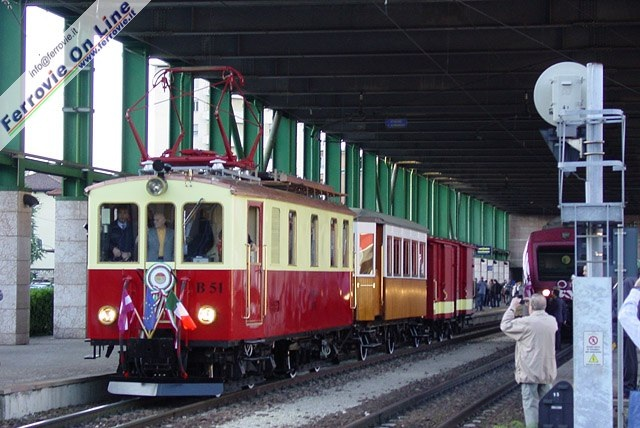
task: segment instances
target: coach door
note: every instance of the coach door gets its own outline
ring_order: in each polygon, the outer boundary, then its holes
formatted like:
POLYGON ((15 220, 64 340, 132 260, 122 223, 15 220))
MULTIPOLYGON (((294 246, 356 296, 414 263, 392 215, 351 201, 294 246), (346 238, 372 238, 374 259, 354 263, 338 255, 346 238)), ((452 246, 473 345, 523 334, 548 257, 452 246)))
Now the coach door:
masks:
POLYGON ((265 310, 264 299, 266 295, 266 275, 263 268, 263 239, 262 220, 263 210, 262 203, 258 202, 249 202, 248 206, 247 225, 247 242, 246 246, 247 262, 246 306, 245 318, 248 324, 258 324, 262 323, 265 315, 265 310))
POLYGON ((381 273, 379 248, 381 243, 381 234, 377 233, 375 223, 356 222, 355 225, 355 243, 354 247, 356 251, 354 279, 354 294, 356 320, 361 321, 373 321, 375 317, 381 314, 381 300, 380 277, 381 273))

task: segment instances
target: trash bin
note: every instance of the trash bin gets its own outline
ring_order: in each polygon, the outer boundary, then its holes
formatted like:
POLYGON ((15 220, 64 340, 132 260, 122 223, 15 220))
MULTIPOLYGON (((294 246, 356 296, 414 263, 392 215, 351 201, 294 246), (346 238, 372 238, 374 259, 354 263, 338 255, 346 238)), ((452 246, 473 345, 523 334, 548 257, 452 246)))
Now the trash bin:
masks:
POLYGON ((566 381, 560 381, 540 400, 539 407, 539 428, 569 428, 573 427, 573 392, 572 385, 566 381))

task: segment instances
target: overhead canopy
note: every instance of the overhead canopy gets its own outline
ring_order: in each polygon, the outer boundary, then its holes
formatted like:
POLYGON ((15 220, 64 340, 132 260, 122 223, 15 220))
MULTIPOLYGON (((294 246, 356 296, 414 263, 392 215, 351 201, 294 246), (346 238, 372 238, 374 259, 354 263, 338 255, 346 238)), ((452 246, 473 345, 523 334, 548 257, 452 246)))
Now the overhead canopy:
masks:
MULTIPOLYGON (((153 0, 124 30, 123 36, 146 44, 149 54, 175 65, 231 65, 246 76, 246 93, 293 118, 344 139, 348 143, 402 165, 512 213, 558 215, 558 177, 556 161, 540 132, 551 127, 538 115, 533 102, 533 89, 538 78, 546 68, 561 61, 604 64, 605 107, 623 109, 627 117, 627 213, 640 213, 640 160, 637 142, 640 136, 640 9, 634 1, 610 0, 447 1, 359 0, 273 0, 183 1, 153 0)), ((70 17, 82 13, 92 2, 70 0, 63 2, 29 1, 70 17)), ((579 199, 584 193, 584 173, 567 177, 568 199, 579 199)), ((605 130, 605 153, 619 157, 619 127, 605 130)), ((606 177, 605 198, 619 199, 619 183, 606 177)))

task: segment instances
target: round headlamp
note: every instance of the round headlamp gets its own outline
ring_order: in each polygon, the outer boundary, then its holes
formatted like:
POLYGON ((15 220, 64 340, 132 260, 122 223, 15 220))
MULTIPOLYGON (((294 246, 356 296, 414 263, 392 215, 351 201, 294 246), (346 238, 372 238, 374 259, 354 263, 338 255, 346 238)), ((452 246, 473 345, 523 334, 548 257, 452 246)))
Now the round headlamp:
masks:
POLYGON ((116 308, 112 306, 107 305, 101 307, 98 312, 98 319, 101 324, 106 326, 111 325, 115 322, 118 316, 118 312, 116 308))
POLYGON ((163 179, 158 177, 154 177, 149 179, 146 185, 146 189, 149 194, 153 196, 157 196, 162 195, 166 191, 168 186, 167 182, 163 179))
POLYGON ((216 310, 212 306, 204 305, 198 311, 197 317, 200 322, 205 325, 210 325, 216 320, 217 314, 216 310))

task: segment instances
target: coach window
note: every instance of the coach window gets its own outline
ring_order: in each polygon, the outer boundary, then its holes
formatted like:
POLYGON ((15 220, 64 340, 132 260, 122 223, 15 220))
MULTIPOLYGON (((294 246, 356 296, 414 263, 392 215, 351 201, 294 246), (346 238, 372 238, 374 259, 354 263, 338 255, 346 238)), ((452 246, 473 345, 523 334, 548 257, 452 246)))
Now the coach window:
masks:
POLYGON ((393 276, 400 277, 401 275, 401 270, 402 256, 401 252, 402 246, 401 247, 402 240, 398 237, 393 237, 393 276))
POLYGON ((417 241, 410 241, 411 247, 411 275, 414 279, 419 277, 418 272, 418 253, 417 248, 418 244, 417 241))
POLYGON ((358 242, 358 273, 361 275, 372 275, 374 272, 374 240, 375 236, 374 233, 365 233, 359 233, 357 244, 358 242))
POLYGON ((276 264, 280 264, 280 240, 281 228, 280 209, 273 206, 271 216, 271 248, 270 259, 271 263, 276 264))
POLYGON ((310 262, 311 266, 318 266, 318 238, 319 240, 318 231, 318 215, 311 215, 311 227, 310 234, 311 232, 310 241, 310 262))
POLYGON ((349 227, 349 222, 346 220, 343 221, 342 236, 342 257, 343 267, 349 267, 349 242, 350 238, 349 227))
POLYGON ((100 207, 100 261, 115 262, 132 262, 137 261, 138 253, 137 237, 138 233, 138 209, 136 205, 132 204, 119 204, 117 205, 105 204, 100 207))
POLYGON ((185 205, 182 215, 183 221, 183 238, 184 236, 183 248, 184 262, 190 262, 203 263, 212 261, 217 262, 221 261, 221 248, 217 244, 220 240, 219 233, 222 229, 222 208, 220 204, 204 203, 200 202, 195 204, 189 204, 185 205))
POLYGON ((425 263, 426 259, 425 252, 425 243, 423 242, 419 242, 418 245, 418 260, 417 258, 419 272, 418 273, 419 278, 425 278, 425 263))
POLYGON ((331 217, 330 228, 330 263, 331 267, 337 267, 337 248, 336 244, 337 234, 337 219, 331 217))
POLYGON ((408 278, 411 274, 411 261, 412 261, 410 249, 410 240, 406 239, 403 239, 403 276, 408 278))
POLYGON ((390 277, 393 276, 394 257, 393 244, 393 236, 388 235, 386 239, 386 276, 390 277))
POLYGON ((295 266, 297 263, 297 213, 294 211, 289 211, 288 222, 288 264, 295 266))

